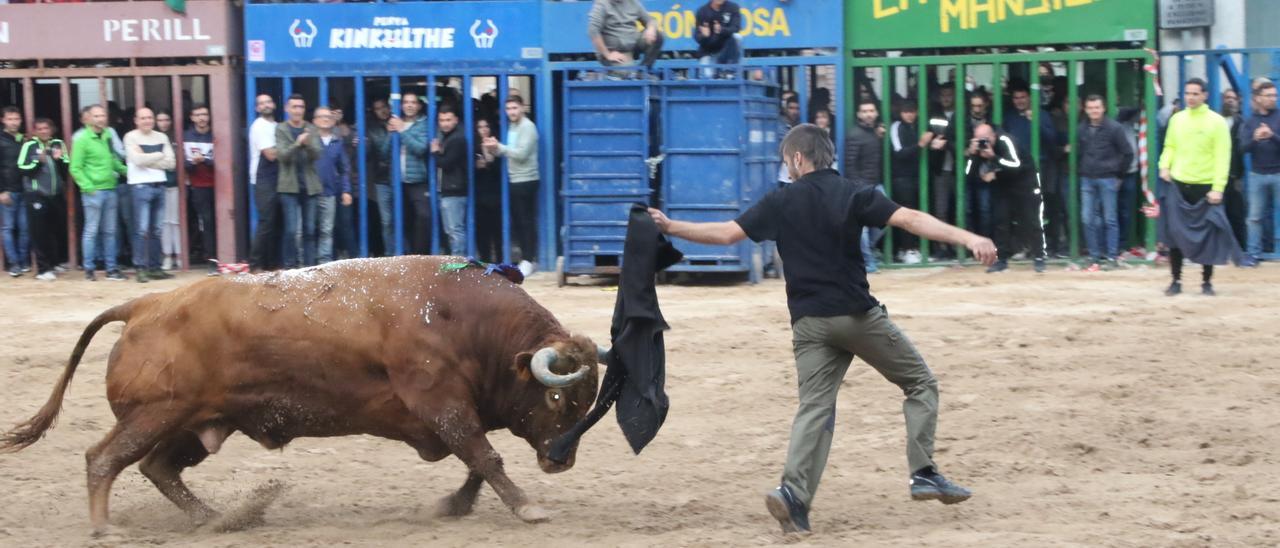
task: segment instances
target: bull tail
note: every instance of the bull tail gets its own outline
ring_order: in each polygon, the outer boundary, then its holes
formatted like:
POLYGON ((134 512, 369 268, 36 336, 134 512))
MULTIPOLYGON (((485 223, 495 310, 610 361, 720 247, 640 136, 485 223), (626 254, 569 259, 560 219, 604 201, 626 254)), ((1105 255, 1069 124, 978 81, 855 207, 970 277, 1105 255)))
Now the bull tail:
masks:
POLYGON ((105 325, 117 321, 128 321, 137 299, 109 309, 98 316, 85 328, 74 349, 68 363, 47 402, 34 416, 0 436, 0 453, 11 453, 19 451, 35 443, 43 437, 48 429, 53 426, 60 411, 65 393, 88 345, 97 332, 105 325))

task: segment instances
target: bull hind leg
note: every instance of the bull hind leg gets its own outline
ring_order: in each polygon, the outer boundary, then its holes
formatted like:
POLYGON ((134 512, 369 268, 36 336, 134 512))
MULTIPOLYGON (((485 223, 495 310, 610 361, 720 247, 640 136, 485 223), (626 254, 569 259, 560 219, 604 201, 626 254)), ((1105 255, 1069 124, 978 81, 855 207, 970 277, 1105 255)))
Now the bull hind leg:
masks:
POLYGON ((91 522, 95 535, 106 533, 108 520, 108 505, 111 486, 120 472, 127 467, 139 461, 161 441, 172 434, 171 425, 178 424, 169 409, 138 408, 120 419, 104 439, 86 452, 87 478, 91 522))
POLYGON ((470 472, 464 484, 456 492, 441 499, 436 508, 435 515, 439 517, 460 517, 468 515, 472 512, 479 490, 485 480, 482 476, 474 472, 470 472))
POLYGON ((210 453, 203 442, 194 432, 182 431, 172 437, 162 442, 149 452, 139 465, 139 469, 158 489, 167 498, 176 505, 198 524, 203 524, 218 514, 192 493, 183 481, 180 475, 183 469, 195 466, 204 460, 210 453))

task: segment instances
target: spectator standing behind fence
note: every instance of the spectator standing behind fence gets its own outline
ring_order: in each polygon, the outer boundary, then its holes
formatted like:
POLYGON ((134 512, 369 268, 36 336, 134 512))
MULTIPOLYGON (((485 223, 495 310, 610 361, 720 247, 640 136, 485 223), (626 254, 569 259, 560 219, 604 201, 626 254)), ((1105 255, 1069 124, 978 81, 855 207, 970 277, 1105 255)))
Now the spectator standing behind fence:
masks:
POLYGON ((490 154, 507 158, 507 166, 513 234, 512 238, 520 248, 520 269, 527 274, 535 271, 538 254, 537 215, 537 201, 539 185, 538 144, 537 128, 534 123, 525 116, 523 100, 518 96, 510 96, 503 105, 509 122, 505 144, 492 137, 485 140, 483 146, 490 154))
MULTIPOLYGON (((1058 172, 1053 153, 1057 149, 1057 130, 1054 124, 1053 116, 1040 105, 1034 107, 1039 111, 1038 130, 1040 137, 1039 153, 1034 161, 1036 172, 1042 174, 1041 189, 1046 212, 1043 216, 1047 225, 1047 241, 1052 240, 1051 234, 1067 234, 1065 223, 1067 216, 1065 192, 1059 192, 1058 178, 1045 175, 1058 172)), ((1029 84, 1022 79, 1012 79, 1009 84, 1009 107, 1003 115, 1002 127, 1016 142, 1021 144, 1030 152, 1033 135, 1033 112, 1029 84)))
MULTIPOLYGON (((694 39, 699 44, 698 55, 700 64, 737 65, 741 60, 741 37, 737 34, 741 29, 741 17, 740 8, 736 3, 726 0, 711 0, 697 11, 696 18, 697 29, 694 33, 694 39)), ((702 73, 704 78, 711 78, 716 72, 712 69, 705 69, 702 73)))
POLYGON ((322 193, 322 186, 315 168, 315 162, 321 154, 322 145, 316 127, 305 120, 306 107, 305 100, 300 94, 294 94, 289 97, 286 103, 287 121, 277 125, 276 142, 279 165, 278 186, 277 190, 284 222, 284 234, 282 252, 285 269, 299 266, 299 242, 301 242, 301 264, 307 266, 316 265, 317 239, 317 197, 322 193))
MULTIPOLYGON (((991 185, 983 184, 976 171, 969 173, 966 181, 969 217, 978 234, 992 238, 998 242, 993 233, 993 202, 991 185)), ((981 125, 989 123, 989 99, 985 92, 976 91, 968 97, 969 108, 968 115, 968 121, 966 125, 967 136, 971 142, 975 129, 981 125)), ((1025 142, 1014 141, 1023 147, 1027 146, 1025 142)), ((1024 156, 1019 159, 1031 161, 1029 156, 1024 156)))
MULTIPOLYGON (((487 262, 498 262, 502 260, 502 228, 501 187, 501 166, 492 152, 483 145, 476 149, 475 159, 476 233, 478 257, 487 262)), ((493 135, 492 128, 496 125, 487 118, 481 117, 476 121, 475 136, 475 143, 483 143, 493 135)))
MULTIPOLYGON (((782 141, 794 126, 800 123, 800 113, 798 96, 794 91, 786 90, 781 93, 781 106, 778 122, 778 142, 782 141)), ((761 242, 763 258, 763 277, 768 278, 779 278, 781 274, 781 261, 777 254, 776 242, 769 240, 761 242)), ((784 161, 779 157, 779 169, 777 177, 777 183, 780 188, 793 182, 784 161)))
MULTIPOLYGON (((919 162, 922 147, 926 144, 920 137, 918 119, 918 108, 914 100, 909 97, 899 104, 899 120, 894 122, 889 129, 891 145, 891 172, 893 200, 904 207, 918 209, 920 189, 919 162)), ((919 238, 907 230, 895 229, 895 239, 901 251, 897 259, 906 264, 918 264, 922 258, 919 251, 919 238)))
MULTIPOLYGON (((1229 230, 1224 234, 1214 230, 1208 218, 1218 214, 1225 215, 1217 206, 1223 202, 1223 193, 1228 183, 1231 158, 1231 137, 1225 120, 1205 104, 1205 81, 1193 77, 1185 83, 1182 93, 1187 107, 1171 116, 1159 162, 1160 177, 1171 183, 1173 188, 1166 187, 1161 203, 1165 239, 1168 243, 1172 281, 1165 294, 1171 297, 1182 292, 1180 281, 1185 254, 1179 241, 1197 243, 1197 249, 1185 249, 1197 255, 1190 258, 1202 264, 1202 294, 1215 295, 1212 285, 1213 266, 1227 250, 1222 248, 1237 246, 1229 230), (1203 225, 1193 226, 1189 223, 1169 223, 1170 210, 1185 205, 1196 208, 1203 201, 1209 203, 1203 225), (1212 241, 1224 237, 1230 244, 1212 241), (1186 204, 1179 204, 1179 197, 1186 204)), ((1183 216, 1197 213, 1188 211, 1183 216)))
MULTIPOLYGON (((208 269, 207 274, 211 276, 218 276, 216 244, 215 193, 214 189, 215 169, 213 150, 214 144, 210 121, 211 117, 210 109, 205 104, 197 104, 191 109, 189 118, 192 126, 185 130, 183 140, 185 152, 186 174, 190 192, 189 201, 195 214, 194 219, 189 219, 188 223, 194 225, 200 237, 200 243, 208 269)), ((178 217, 170 215, 176 224, 178 217)), ((176 188, 173 195, 176 201, 177 195, 176 188)))
POLYGON ((0 228, 3 232, 3 245, 9 276, 18 277, 29 270, 30 255, 29 250, 30 237, 27 216, 21 184, 21 177, 18 171, 18 158, 24 136, 20 133, 23 122, 21 113, 17 108, 10 106, 2 110, 3 131, 0 135, 0 218, 0 228))
POLYGON ((61 218, 57 202, 57 198, 64 188, 64 177, 61 170, 68 164, 68 155, 63 141, 54 138, 53 122, 45 118, 37 118, 33 124, 34 135, 23 143, 16 165, 19 171, 29 225, 32 235, 31 241, 36 257, 37 279, 43 281, 55 281, 58 249, 56 235, 61 218))
POLYGON ((599 61, 606 66, 630 65, 643 56, 642 66, 651 67, 660 55, 664 37, 658 30, 658 21, 652 17, 639 0, 594 0, 588 19, 588 33, 599 61), (637 23, 643 26, 643 30, 637 30, 637 23))
POLYGON ((1253 91, 1253 109, 1249 118, 1239 127, 1238 136, 1240 151, 1251 155, 1247 223, 1246 265, 1255 266, 1262 255, 1264 216, 1269 208, 1280 207, 1280 134, 1280 113, 1277 109, 1277 86, 1269 80, 1262 80, 1253 91))
POLYGON ((457 255, 467 255, 467 213, 468 171, 467 144, 465 132, 458 129, 458 116, 450 105, 442 105, 437 113, 438 137, 431 142, 431 153, 436 159, 436 166, 440 171, 439 185, 441 218, 443 231, 448 239, 450 253, 457 255))
POLYGON ((994 240, 998 249, 998 260, 987 269, 988 274, 1008 269, 1007 261, 1014 254, 1025 249, 1033 259, 1035 272, 1045 272, 1046 247, 1043 229, 1043 203, 1038 174, 1027 149, 1005 132, 995 130, 990 124, 980 124, 975 129, 966 153, 971 158, 966 168, 967 174, 989 189, 992 197, 992 225, 994 240))
POLYGON ((102 259, 105 265, 107 280, 122 281, 126 279, 117 266, 117 235, 118 195, 116 191, 118 177, 126 173, 128 169, 113 150, 110 134, 107 130, 107 114, 105 109, 97 104, 86 108, 84 117, 90 124, 78 133, 73 143, 70 173, 81 190, 84 214, 84 224, 82 242, 85 278, 90 281, 96 280, 94 272, 100 238, 102 259))
POLYGON ((1222 92, 1220 113, 1226 122, 1232 140, 1231 159, 1227 186, 1224 190, 1223 205, 1236 240, 1242 245, 1247 241, 1243 182, 1244 170, 1243 153, 1240 152, 1237 130, 1243 123, 1243 117, 1241 113, 1239 95, 1232 89, 1227 89, 1222 92))
MULTIPOLYGON (((160 224, 161 260, 161 270, 169 271, 174 269, 175 264, 180 265, 181 230, 179 213, 180 205, 178 198, 178 186, 176 169, 165 170, 166 178, 164 185, 164 203, 163 212, 160 224)), ((169 113, 162 111, 155 113, 155 130, 168 138, 171 147, 174 151, 176 168, 177 157, 181 154, 173 140, 172 127, 172 118, 169 113)))
MULTIPOLYGON (((879 120, 878 109, 874 100, 863 99, 859 101, 856 111, 856 122, 847 135, 845 145, 844 168, 843 172, 845 177, 858 183, 872 185, 883 194, 884 173, 883 168, 883 141, 886 130, 879 120)), ((878 243, 883 231, 880 227, 863 227, 861 239, 861 247, 867 273, 874 273, 878 271, 878 256, 874 247, 878 243)))
POLYGON ((373 185, 379 217, 384 257, 394 254, 394 215, 398 213, 393 211, 393 191, 390 174, 391 164, 390 130, 388 130, 391 112, 388 102, 383 99, 376 99, 371 106, 374 119, 367 125, 365 139, 368 182, 373 185))
POLYGON ((317 130, 321 147, 319 155, 315 162, 315 170, 324 189, 318 199, 318 262, 325 263, 334 260, 335 229, 339 202, 343 206, 350 206, 353 200, 351 193, 350 176, 352 171, 344 142, 334 129, 336 120, 332 110, 325 107, 317 107, 313 114, 313 121, 317 130))
POLYGON ((250 182, 253 189, 257 221, 251 256, 251 266, 259 271, 272 269, 280 265, 279 248, 280 235, 279 222, 279 199, 277 191, 279 168, 275 134, 277 125, 274 119, 275 103, 271 95, 261 94, 255 100, 255 107, 258 114, 250 129, 250 182))
POLYGON ((152 109, 143 107, 136 110, 134 122, 136 128, 125 135, 125 142, 127 162, 127 183, 131 186, 130 193, 132 199, 135 224, 134 233, 133 263, 136 269, 136 280, 140 283, 145 283, 152 279, 167 279, 173 276, 161 270, 160 224, 164 216, 164 186, 167 181, 167 170, 174 169, 175 156, 168 136, 155 130, 155 118, 152 109))
MULTIPOLYGON (((428 123, 420 119, 423 104, 418 95, 411 93, 404 93, 401 102, 403 117, 392 117, 388 125, 389 131, 400 133, 400 170, 405 198, 412 211, 411 223, 405 224, 412 236, 408 251, 417 254, 426 254, 430 252, 431 235, 433 230, 432 215, 426 158, 429 144, 428 135, 428 123)), ((400 211, 392 213, 399 216, 400 211)))
POLYGON ((1080 178, 1081 210, 1088 251, 1096 264, 1112 267, 1118 266, 1120 236, 1118 215, 1119 191, 1134 154, 1129 144, 1125 129, 1120 123, 1107 117, 1104 99, 1096 94, 1085 98, 1084 107, 1086 117, 1077 131, 1078 155, 1078 174, 1080 178))
MULTIPOLYGON (((953 86, 948 85, 937 90, 937 101, 931 108, 927 128, 921 139, 921 147, 927 146, 929 150, 930 192, 931 213, 944 222, 954 223, 956 176, 956 161, 954 147, 956 126, 955 91, 953 86)), ((943 259, 954 257, 954 252, 949 245, 939 242, 931 252, 934 259, 943 259)))

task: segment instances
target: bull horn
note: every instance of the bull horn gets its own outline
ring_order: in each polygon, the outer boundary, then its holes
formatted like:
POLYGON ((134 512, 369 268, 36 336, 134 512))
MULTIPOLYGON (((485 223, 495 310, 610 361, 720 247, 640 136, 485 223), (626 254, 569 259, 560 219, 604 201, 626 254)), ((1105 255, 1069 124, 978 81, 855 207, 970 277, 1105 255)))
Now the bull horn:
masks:
POLYGON ((561 375, 550 370, 559 357, 557 351, 550 347, 544 347, 536 352, 532 358, 530 368, 535 378, 542 384, 551 388, 567 387, 581 380, 586 374, 588 366, 583 366, 573 373, 561 375))
POLYGON ((611 348, 607 348, 601 345, 597 345, 597 351, 598 363, 605 364, 607 363, 607 356, 611 348))

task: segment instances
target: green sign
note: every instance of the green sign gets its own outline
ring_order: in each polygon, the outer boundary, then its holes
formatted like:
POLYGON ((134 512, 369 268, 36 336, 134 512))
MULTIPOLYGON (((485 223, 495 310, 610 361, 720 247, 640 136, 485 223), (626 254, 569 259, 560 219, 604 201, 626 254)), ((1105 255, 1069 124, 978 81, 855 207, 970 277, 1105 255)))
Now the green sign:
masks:
POLYGON ((846 46, 856 50, 892 50, 922 48, 1114 42, 1145 42, 1154 35, 1155 0, 846 0, 846 46))

